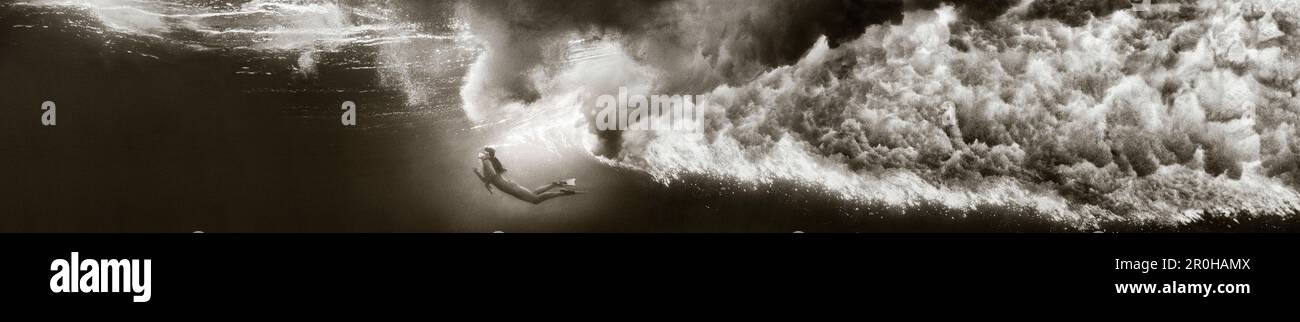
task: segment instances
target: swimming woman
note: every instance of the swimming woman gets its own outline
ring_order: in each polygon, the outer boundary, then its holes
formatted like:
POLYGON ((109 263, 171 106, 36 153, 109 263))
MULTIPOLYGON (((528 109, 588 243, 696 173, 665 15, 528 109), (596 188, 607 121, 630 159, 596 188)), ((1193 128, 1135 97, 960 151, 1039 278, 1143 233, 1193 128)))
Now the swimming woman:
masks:
POLYGON ((506 178, 503 174, 507 171, 495 155, 495 148, 485 147, 478 157, 483 165, 481 174, 478 169, 474 169, 475 174, 481 179, 490 193, 493 187, 516 198, 536 205, 548 200, 558 197, 580 194, 580 192, 565 188, 554 191, 549 190, 563 187, 572 186, 576 183, 576 179, 569 179, 558 181, 533 189, 529 189, 506 178))

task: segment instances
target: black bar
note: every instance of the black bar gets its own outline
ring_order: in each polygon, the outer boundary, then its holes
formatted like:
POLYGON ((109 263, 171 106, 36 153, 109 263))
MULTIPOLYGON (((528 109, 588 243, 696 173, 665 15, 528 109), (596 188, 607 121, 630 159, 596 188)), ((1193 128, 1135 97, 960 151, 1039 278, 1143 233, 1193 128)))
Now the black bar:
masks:
POLYGON ((945 303, 1007 303, 1066 306, 1076 303, 1121 304, 1249 305, 1293 299, 1298 286, 1294 275, 1300 268, 1290 248, 1298 243, 1296 235, 1118 235, 1114 234, 952 235, 902 234, 852 235, 826 234, 718 235, 557 235, 501 234, 440 235, 425 234, 291 235, 280 234, 28 235, 0 235, 0 242, 10 246, 1 273, 11 279, 3 291, 6 303, 51 305, 92 304, 119 307, 213 307, 217 305, 350 305, 436 302, 445 307, 491 303, 564 303, 574 301, 670 300, 665 305, 721 300, 752 303, 783 303, 787 305, 873 301, 945 303), (82 258, 107 259, 128 258, 153 260, 151 300, 134 304, 126 293, 55 294, 49 289, 51 260, 68 258, 75 250, 82 258), (1248 270, 1137 271, 1115 270, 1115 260, 1151 260, 1165 258, 1250 259, 1248 270), (1114 283, 1170 283, 1250 283, 1251 294, 1214 294, 1207 297, 1185 294, 1115 294, 1114 283))

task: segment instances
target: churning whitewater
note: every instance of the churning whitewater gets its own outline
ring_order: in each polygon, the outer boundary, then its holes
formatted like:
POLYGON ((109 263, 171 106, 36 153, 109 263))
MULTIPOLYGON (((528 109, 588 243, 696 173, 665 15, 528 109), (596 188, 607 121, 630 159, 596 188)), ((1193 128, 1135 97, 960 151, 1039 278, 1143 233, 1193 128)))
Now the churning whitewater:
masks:
POLYGON ((1297 5, 1288 1, 1183 1, 1172 10, 1134 12, 1125 1, 1033 1, 986 4, 1006 11, 992 14, 961 2, 902 3, 896 17, 874 11, 859 32, 850 35, 800 31, 780 32, 791 21, 834 24, 845 8, 759 1, 736 13, 712 10, 714 1, 617 2, 605 8, 519 8, 532 6, 490 1, 469 5, 467 21, 487 46, 461 92, 470 115, 545 109, 571 102, 565 111, 582 111, 590 121, 592 108, 583 93, 608 93, 625 84, 644 93, 705 93, 712 101, 704 133, 589 132, 587 141, 595 154, 617 165, 643 170, 666 182, 691 172, 755 182, 782 180, 822 185, 847 199, 900 205, 935 202, 960 210, 986 205, 1027 207, 1083 229, 1101 221, 1190 222, 1206 214, 1289 214, 1297 208, 1298 121, 1297 5), (573 61, 545 50, 509 50, 513 48, 549 48, 581 37, 611 44, 612 57, 573 61), (638 13, 633 17, 603 15, 593 19, 583 10, 638 13))
POLYGON ((295 55, 293 70, 309 78, 322 54, 353 46, 376 46, 383 84, 403 91, 411 107, 436 99, 421 68, 447 68, 446 64, 421 64, 426 58, 457 63, 468 69, 457 91, 470 130, 490 125, 504 131, 485 133, 501 144, 533 144, 557 151, 579 146, 608 165, 642 171, 667 184, 703 176, 749 184, 794 182, 823 189, 845 201, 901 207, 933 202, 960 211, 985 206, 1025 208, 1075 228, 1088 229, 1108 220, 1180 225, 1211 214, 1290 215, 1300 207, 1300 61, 1300 5, 1288 0, 1232 1, 1165 1, 1161 11, 1135 11, 1128 1, 805 1, 679 0, 641 1, 469 1, 457 3, 450 32, 429 32, 412 8, 387 1, 306 1, 190 2, 34 0, 17 4, 88 12, 97 22, 86 26, 169 43, 191 50, 234 49, 295 55), (595 130, 595 97, 618 92, 621 87, 636 95, 705 95, 704 130, 697 132, 627 132, 595 130), (432 58, 408 45, 422 40, 444 47, 432 58))

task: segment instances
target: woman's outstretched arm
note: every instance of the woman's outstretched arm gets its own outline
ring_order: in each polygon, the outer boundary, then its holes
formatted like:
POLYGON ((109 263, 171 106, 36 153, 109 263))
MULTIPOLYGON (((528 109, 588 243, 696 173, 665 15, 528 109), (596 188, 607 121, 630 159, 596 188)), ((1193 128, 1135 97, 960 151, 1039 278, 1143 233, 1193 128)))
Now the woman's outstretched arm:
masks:
POLYGON ((495 169, 492 163, 490 158, 481 158, 481 160, 483 174, 486 179, 495 181, 500 175, 495 169))

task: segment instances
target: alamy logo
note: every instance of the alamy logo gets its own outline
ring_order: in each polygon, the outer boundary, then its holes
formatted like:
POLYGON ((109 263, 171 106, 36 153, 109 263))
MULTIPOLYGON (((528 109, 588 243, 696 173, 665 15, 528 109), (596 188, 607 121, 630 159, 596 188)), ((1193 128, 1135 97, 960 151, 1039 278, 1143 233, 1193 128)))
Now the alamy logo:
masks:
POLYGON ((707 107, 704 95, 629 95, 627 87, 620 87, 617 96, 605 94, 598 97, 595 102, 596 110, 595 124, 598 131, 702 131, 704 116, 707 107))
POLYGON ((87 259, 79 260, 79 252, 71 252, 70 260, 56 259, 50 263, 50 270, 55 272, 50 281, 49 288, 54 293, 129 293, 136 294, 133 298, 133 302, 145 302, 150 301, 151 259, 122 259, 102 260, 87 259))

